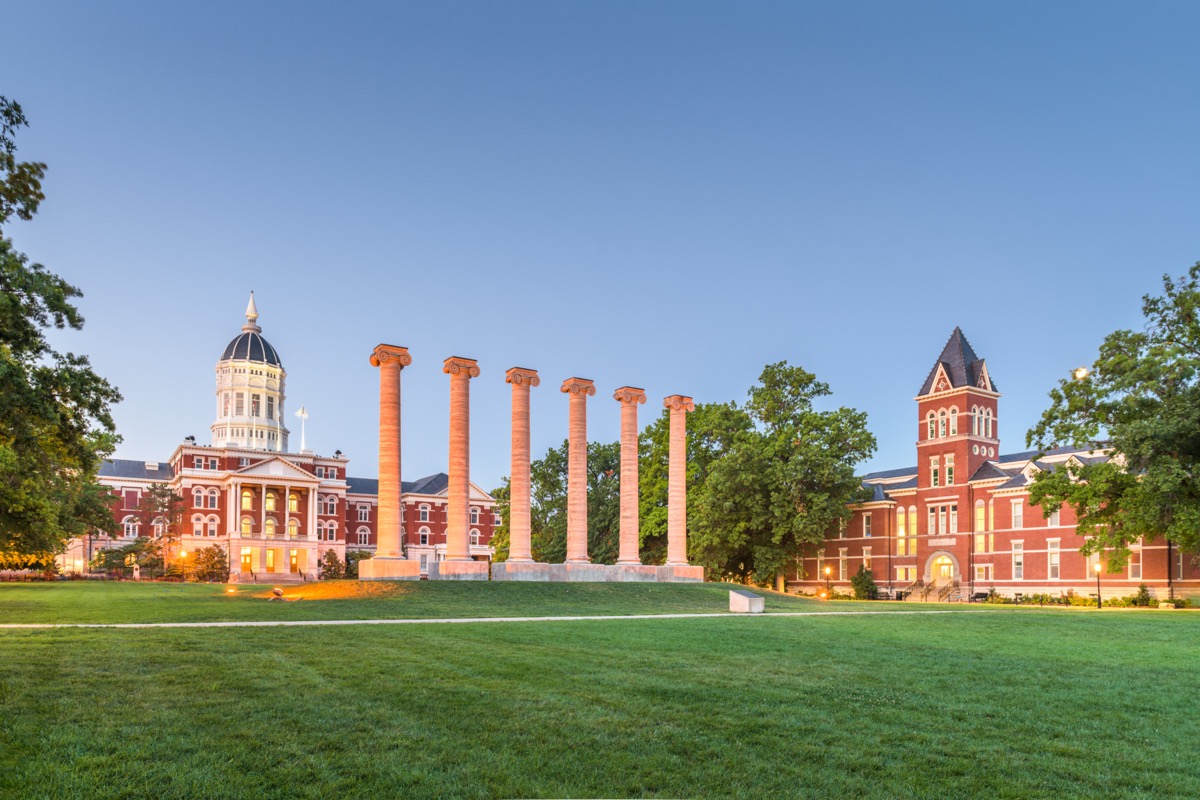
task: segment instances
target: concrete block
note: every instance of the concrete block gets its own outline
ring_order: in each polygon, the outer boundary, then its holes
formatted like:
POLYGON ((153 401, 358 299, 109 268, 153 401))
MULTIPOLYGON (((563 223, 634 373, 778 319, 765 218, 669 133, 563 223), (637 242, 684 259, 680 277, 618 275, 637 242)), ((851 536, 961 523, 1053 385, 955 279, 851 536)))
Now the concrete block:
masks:
POLYGON ((550 572, 553 565, 535 562, 502 562, 491 565, 492 581, 514 581, 547 582, 551 581, 550 572))
POLYGON ((764 610, 764 600, 763 596, 757 594, 746 590, 731 590, 729 593, 730 607, 730 612, 751 613, 762 613, 764 610))
POLYGON ((428 565, 428 580, 478 580, 487 581, 489 577, 489 563, 485 561, 436 561, 428 565))
POLYGON ((358 565, 360 580, 420 580, 420 561, 397 558, 377 558, 361 560, 358 565))

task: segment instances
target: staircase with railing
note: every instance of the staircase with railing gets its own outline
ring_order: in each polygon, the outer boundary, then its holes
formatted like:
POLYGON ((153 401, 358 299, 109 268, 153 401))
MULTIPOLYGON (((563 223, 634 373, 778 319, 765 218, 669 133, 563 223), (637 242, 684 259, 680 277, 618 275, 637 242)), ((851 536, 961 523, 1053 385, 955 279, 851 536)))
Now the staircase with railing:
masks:
POLYGON ((958 602, 961 598, 961 588, 958 581, 950 581, 942 586, 938 592, 938 602, 958 602))

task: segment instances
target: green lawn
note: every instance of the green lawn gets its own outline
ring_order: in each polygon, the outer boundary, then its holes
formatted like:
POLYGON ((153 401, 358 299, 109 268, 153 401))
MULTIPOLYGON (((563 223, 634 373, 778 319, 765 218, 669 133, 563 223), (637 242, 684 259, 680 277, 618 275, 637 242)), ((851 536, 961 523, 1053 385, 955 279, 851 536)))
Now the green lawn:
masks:
MULTIPOLYGON (((1200 720, 1193 697, 1200 675, 1200 613, 997 609, 985 614, 831 616, 308 628, 141 629, 0 631, 0 797, 685 797, 1200 798, 1200 720)), ((425 617, 444 604, 448 616, 467 616, 476 589, 475 615, 498 615, 497 600, 523 614, 648 610, 639 590, 693 590, 652 595, 653 601, 704 610, 724 605, 725 587, 425 584, 406 597, 425 617)), ((112 585, 0 588, 0 617, 95 613, 89 594, 93 589, 130 616, 133 601, 113 601, 112 585)), ((176 619, 210 612, 217 598, 186 590, 177 605, 162 604, 158 614, 176 619)), ((244 600, 247 609, 304 609, 311 618, 326 601, 266 604, 244 600)), ((768 604, 808 609, 819 604, 771 596, 768 604)), ((364 613, 385 599, 347 602, 364 613)))
MULTIPOLYGON (((291 602, 268 602, 271 586, 243 586, 228 594, 226 585, 210 585, 116 582, 0 583, 0 623, 78 622, 82 623, 274 620, 383 619, 399 618, 656 614, 661 613, 706 613, 728 611, 728 584, 658 584, 474 582, 401 582, 361 583, 354 581, 334 581, 284 588, 286 597, 318 596, 291 602)), ((765 591, 768 611, 845 610, 853 606, 890 610, 910 610, 914 606, 900 603, 834 604, 765 591)))

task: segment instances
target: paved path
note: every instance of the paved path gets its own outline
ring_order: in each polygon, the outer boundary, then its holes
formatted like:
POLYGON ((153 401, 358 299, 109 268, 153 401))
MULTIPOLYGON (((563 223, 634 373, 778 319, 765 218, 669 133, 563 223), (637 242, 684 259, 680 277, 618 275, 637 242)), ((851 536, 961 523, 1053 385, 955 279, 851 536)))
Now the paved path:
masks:
POLYGON ((636 620, 724 618, 834 617, 868 615, 920 615, 976 613, 996 613, 991 610, 962 610, 869 611, 784 612, 755 614, 723 612, 717 613, 586 616, 503 617, 399 619, 238 621, 145 623, 12 623, 0 624, 0 630, 9 630, 73 628, 112 628, 116 629, 163 628, 207 628, 374 625, 451 624, 601 621, 614 620, 636 620))

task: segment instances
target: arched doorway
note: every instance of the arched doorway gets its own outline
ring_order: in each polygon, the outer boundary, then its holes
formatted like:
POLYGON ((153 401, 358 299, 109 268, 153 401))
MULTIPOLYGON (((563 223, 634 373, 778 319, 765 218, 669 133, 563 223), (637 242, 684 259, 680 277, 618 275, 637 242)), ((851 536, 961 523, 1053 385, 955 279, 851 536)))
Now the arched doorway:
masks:
POLYGON ((935 551, 927 560, 924 571, 924 583, 941 586, 960 579, 961 575, 957 560, 952 553, 944 551, 935 551))

